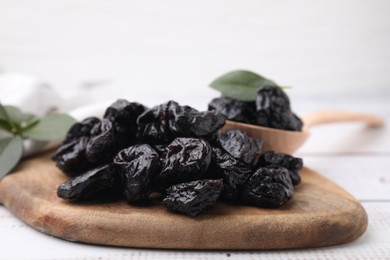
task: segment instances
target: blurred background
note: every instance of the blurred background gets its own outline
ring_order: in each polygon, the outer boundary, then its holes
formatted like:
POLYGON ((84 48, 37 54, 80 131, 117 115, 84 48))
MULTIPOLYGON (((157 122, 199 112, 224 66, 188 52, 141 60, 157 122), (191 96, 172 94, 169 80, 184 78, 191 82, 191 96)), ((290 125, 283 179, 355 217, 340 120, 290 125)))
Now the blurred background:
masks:
MULTIPOLYGON (((326 99, 342 106, 345 96, 367 99, 390 99, 390 0, 320 0, 316 1, 204 0, 190 1, 168 0, 164 1, 150 0, 82 0, 0 0, 0 73, 19 73, 11 77, 20 79, 10 89, 26 85, 32 81, 44 82, 56 90, 60 96, 72 102, 64 105, 66 109, 85 104, 122 97, 150 105, 173 99, 205 110, 209 100, 219 94, 207 86, 211 81, 222 74, 235 69, 246 69, 254 71, 283 85, 292 86, 288 93, 296 110, 303 113, 314 108, 300 105, 301 100, 313 99, 319 101, 326 99), (19 74, 28 75, 34 78, 24 78, 19 74)), ((10 90, 0 81, 0 97, 9 94, 10 90)))

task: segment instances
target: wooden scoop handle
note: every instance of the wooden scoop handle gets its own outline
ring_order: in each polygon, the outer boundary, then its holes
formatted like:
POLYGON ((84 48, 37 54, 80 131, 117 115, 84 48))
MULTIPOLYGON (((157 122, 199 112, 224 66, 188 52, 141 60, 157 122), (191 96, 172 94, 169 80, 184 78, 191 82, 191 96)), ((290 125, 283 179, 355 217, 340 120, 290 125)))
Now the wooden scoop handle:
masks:
POLYGON ((342 122, 362 122, 366 123, 369 127, 380 127, 384 125, 383 119, 373 115, 363 113, 355 112, 340 110, 320 110, 322 111, 317 111, 309 114, 303 117, 304 124, 305 130, 313 126, 323 124, 342 122))

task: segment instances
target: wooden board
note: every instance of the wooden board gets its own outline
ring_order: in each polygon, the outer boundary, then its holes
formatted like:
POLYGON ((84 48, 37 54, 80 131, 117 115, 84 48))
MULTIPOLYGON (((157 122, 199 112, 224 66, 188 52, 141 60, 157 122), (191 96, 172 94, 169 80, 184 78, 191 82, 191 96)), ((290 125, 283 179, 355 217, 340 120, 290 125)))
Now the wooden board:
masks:
POLYGON ((317 247, 344 243, 354 240, 363 234, 367 227, 367 216, 365 210, 354 198, 332 182, 307 168, 302 171, 302 183, 298 186, 293 199, 280 209, 262 209, 244 206, 234 206, 219 202, 216 207, 194 219, 181 215, 171 213, 156 202, 149 206, 134 206, 123 202, 85 203, 73 204, 56 197, 56 187, 68 178, 60 172, 50 160, 50 154, 26 161, 20 165, 16 172, 5 177, 0 183, 0 200, 12 213, 32 227, 44 233, 68 240, 95 244, 147 248, 204 249, 272 249, 317 247))

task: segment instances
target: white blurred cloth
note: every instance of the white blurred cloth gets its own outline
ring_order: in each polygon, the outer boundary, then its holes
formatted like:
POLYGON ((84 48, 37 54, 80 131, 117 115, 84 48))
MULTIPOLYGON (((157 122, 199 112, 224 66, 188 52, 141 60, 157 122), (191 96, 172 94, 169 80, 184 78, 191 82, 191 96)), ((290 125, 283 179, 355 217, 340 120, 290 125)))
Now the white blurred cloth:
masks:
MULTIPOLYGON (((24 112, 31 113, 41 117, 51 112, 63 112, 67 113, 79 121, 90 116, 102 116, 106 107, 112 102, 112 100, 90 104, 89 100, 86 98, 88 89, 82 88, 70 90, 68 93, 58 93, 47 83, 33 76, 24 74, 12 73, 0 73, 0 101, 2 105, 12 105, 18 107, 24 112), (83 103, 80 102, 80 96, 83 96, 83 103)), ((40 142, 25 140, 24 145, 24 157, 52 148, 60 143, 62 140, 56 140, 52 142, 40 142)))

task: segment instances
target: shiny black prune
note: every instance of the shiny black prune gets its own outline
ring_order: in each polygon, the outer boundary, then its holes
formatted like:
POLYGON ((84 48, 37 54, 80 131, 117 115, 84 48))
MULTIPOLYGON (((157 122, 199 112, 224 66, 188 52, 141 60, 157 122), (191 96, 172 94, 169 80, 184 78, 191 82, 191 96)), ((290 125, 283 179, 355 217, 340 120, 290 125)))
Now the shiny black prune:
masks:
POLYGON ((294 185, 300 184, 301 178, 299 173, 303 166, 303 160, 300 158, 294 157, 290 155, 282 153, 276 153, 272 151, 270 151, 261 155, 259 161, 258 165, 261 167, 276 166, 280 166, 285 168, 289 171, 290 177, 294 185))
POLYGON ((227 152, 233 157, 249 165, 255 165, 260 154, 262 145, 262 141, 254 139, 250 137, 242 131, 238 130, 230 130, 226 132, 221 134, 218 139, 218 144, 227 152))
POLYGON ((194 138, 177 138, 169 144, 165 149, 164 154, 161 160, 161 164, 162 166, 161 171, 157 178, 157 186, 165 187, 182 182, 186 182, 202 178, 210 165, 212 149, 210 145, 205 140, 194 138))
POLYGON ((293 197, 294 188, 287 169, 283 167, 278 167, 264 167, 258 168, 255 172, 246 182, 243 186, 241 194, 241 199, 246 203, 259 207, 263 207, 276 208, 282 206, 286 202, 293 197))
POLYGON ((144 112, 138 119, 138 136, 143 141, 152 144, 167 144, 177 137, 202 137, 206 138, 214 133, 223 126, 225 122, 225 118, 221 115, 211 112, 200 112, 188 106, 181 106, 176 102, 170 101, 168 102, 154 107, 144 112))
POLYGON ((225 120, 224 116, 215 113, 210 111, 201 112, 189 106, 181 106, 178 104, 172 103, 168 110, 169 124, 169 129, 175 136, 192 137, 206 137, 214 133, 222 127, 224 126, 225 120))
POLYGON ((159 105, 153 107, 147 110, 139 116, 137 120, 138 128, 138 137, 141 141, 146 142, 150 144, 161 144, 168 143, 172 138, 171 134, 168 127, 167 116, 167 112, 170 105, 173 101, 169 101, 169 102, 159 105))
POLYGON ((116 145, 115 134, 112 122, 106 119, 103 119, 100 124, 99 124, 92 129, 91 132, 92 135, 86 147, 86 156, 89 161, 95 163, 100 163, 109 162, 113 157, 118 150, 115 146, 116 145))
POLYGON ((56 162, 57 167, 61 169, 65 173, 70 176, 76 176, 91 168, 95 166, 95 164, 91 163, 87 160, 85 152, 86 150, 87 144, 89 141, 89 137, 82 137, 75 140, 61 145, 57 150, 55 154, 52 159, 56 162))
POLYGON ((111 196, 117 193, 121 188, 115 169, 112 165, 105 165, 86 172, 81 175, 69 180, 66 182, 58 186, 57 192, 57 196, 67 200, 76 201, 81 201, 95 198, 111 196))
POLYGON ((104 118, 112 122, 113 126, 118 134, 124 134, 123 138, 134 139, 131 141, 135 141, 137 130, 137 120, 138 116, 142 114, 146 109, 146 107, 136 102, 129 102, 123 99, 119 99, 107 108, 104 115, 104 118))
MULTIPOLYGON (((248 102, 236 100, 226 97, 220 97, 214 99, 209 103, 208 108, 209 111, 214 111, 225 116, 229 120, 245 123, 252 124, 258 124, 256 108, 256 105, 254 101, 250 101, 248 102)), ((262 122, 264 126, 267 122, 262 122)))
POLYGON ((264 86, 258 90, 256 97, 256 109, 259 117, 267 117, 268 121, 267 126, 273 128, 288 130, 299 131, 302 129, 303 123, 291 110, 290 106, 290 102, 288 97, 284 91, 280 87, 274 86, 264 86))
POLYGON ((218 148, 213 148, 213 155, 214 161, 210 170, 211 171, 216 171, 216 173, 210 173, 213 174, 217 174, 212 177, 217 177, 222 176, 224 183, 224 189, 222 193, 223 198, 230 201, 237 201, 240 192, 243 185, 251 175, 253 172, 250 166, 237 159, 233 157, 228 153, 218 148))
POLYGON ((91 133, 92 128, 93 128, 98 124, 100 123, 100 119, 99 119, 95 117, 89 117, 80 122, 75 123, 68 131, 63 144, 71 142, 81 137, 89 137, 91 133))
POLYGON ((146 144, 142 144, 140 145, 135 145, 121 151, 118 154, 114 159, 114 163, 120 173, 124 189, 124 194, 127 201, 132 202, 144 199, 148 197, 152 190, 151 188, 152 182, 159 168, 159 156, 155 150, 150 146, 146 144))
POLYGON ((212 180, 204 179, 190 182, 177 184, 170 187, 166 190, 166 195, 163 201, 164 205, 170 210, 174 212, 185 214, 191 217, 196 217, 199 213, 203 212, 209 208, 214 205, 219 197, 223 187, 223 182, 221 179, 217 180, 212 180))

